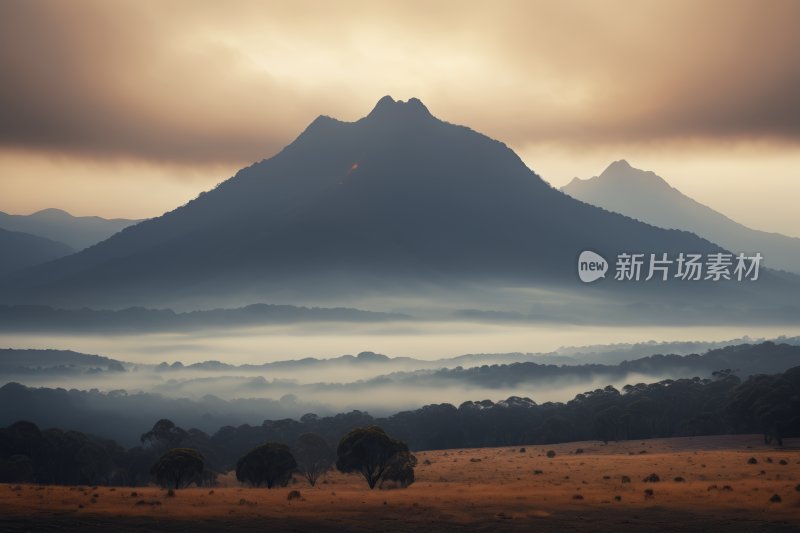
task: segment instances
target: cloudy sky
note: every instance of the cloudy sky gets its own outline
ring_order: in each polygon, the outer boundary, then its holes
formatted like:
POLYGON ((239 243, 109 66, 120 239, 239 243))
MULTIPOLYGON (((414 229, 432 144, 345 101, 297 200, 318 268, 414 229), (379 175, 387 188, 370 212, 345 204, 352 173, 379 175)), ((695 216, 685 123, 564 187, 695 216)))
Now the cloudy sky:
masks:
POLYGON ((136 218, 158 216, 233 175, 241 167, 276 154, 321 113, 350 122, 366 115, 381 96, 421 99, 436 117, 474 129, 509 144, 534 171, 556 186, 599 174, 612 161, 625 158, 635 167, 654 171, 684 193, 749 226, 800 237, 800 60, 800 2, 683 1, 655 2, 319 2, 50 2, 6 0, 0 4, 0 211, 20 215, 55 206, 77 215, 136 218))

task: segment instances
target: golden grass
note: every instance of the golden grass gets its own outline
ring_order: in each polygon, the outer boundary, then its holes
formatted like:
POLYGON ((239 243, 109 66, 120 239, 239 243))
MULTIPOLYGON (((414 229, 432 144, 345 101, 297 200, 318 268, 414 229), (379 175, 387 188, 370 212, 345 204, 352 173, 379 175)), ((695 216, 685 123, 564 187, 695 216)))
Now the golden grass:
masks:
POLYGON ((797 440, 788 440, 786 449, 765 446, 758 435, 681 438, 611 443, 586 442, 544 446, 526 446, 526 453, 511 447, 418 452, 417 482, 407 489, 373 490, 356 477, 332 472, 321 478, 314 488, 301 479, 285 488, 268 490, 242 487, 231 473, 220 477, 221 486, 212 488, 192 488, 175 491, 175 497, 156 487, 134 488, 31 486, 0 485, 0 508, 16 514, 66 513, 72 516, 103 515, 134 518, 144 516, 192 520, 228 518, 299 517, 308 520, 349 520, 372 515, 388 520, 398 519, 408 523, 435 519, 464 524, 486 519, 541 518, 566 509, 615 509, 627 512, 659 505, 662 509, 709 513, 758 515, 771 520, 797 520, 800 515, 800 493, 796 490, 800 477, 800 451, 797 440), (644 477, 656 473, 660 482, 643 482, 644 477), (774 493, 780 495, 781 503, 769 502, 774 493), (289 492, 299 490, 300 496, 287 500, 289 492), (620 483, 623 475, 631 476, 632 483, 620 483), (757 457, 758 465, 747 464, 748 457, 757 457), (557 453, 552 459, 545 455, 550 448, 557 453), (645 489, 653 490, 652 498, 645 498, 645 489), (573 453, 579 446, 584 453, 573 453), (675 482, 677 476, 686 481, 675 482))

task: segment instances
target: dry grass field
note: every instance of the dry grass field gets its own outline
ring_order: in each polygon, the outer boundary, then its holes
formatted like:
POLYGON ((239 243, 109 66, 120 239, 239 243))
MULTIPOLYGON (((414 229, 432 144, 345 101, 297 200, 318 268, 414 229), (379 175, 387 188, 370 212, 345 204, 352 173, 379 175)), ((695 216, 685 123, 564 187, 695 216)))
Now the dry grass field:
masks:
POLYGON ((417 482, 407 489, 370 490, 361 479, 332 472, 322 477, 315 488, 300 479, 285 488, 271 490, 242 487, 231 473, 221 478, 221 487, 177 490, 173 498, 159 488, 28 486, 0 485, 0 531, 203 531, 207 530, 332 531, 509 531, 516 530, 555 531, 800 531, 800 440, 787 440, 783 448, 765 445, 759 435, 681 438, 602 443, 588 442, 546 446, 511 447, 418 452, 417 482), (291 490, 300 491, 300 499, 286 500, 291 490), (660 481, 643 481, 654 473, 660 481), (556 452, 553 458, 547 456, 548 449, 556 452))

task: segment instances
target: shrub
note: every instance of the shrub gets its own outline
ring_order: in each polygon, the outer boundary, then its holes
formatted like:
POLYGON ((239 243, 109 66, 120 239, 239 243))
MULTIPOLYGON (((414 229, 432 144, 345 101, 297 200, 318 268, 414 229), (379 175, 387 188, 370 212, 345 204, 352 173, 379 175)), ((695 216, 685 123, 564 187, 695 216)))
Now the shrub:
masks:
POLYGON ((715 490, 719 488, 715 485, 712 485, 707 488, 707 491, 715 490))
POLYGON ((603 479, 611 479, 611 477, 609 476, 603 476, 603 479))
POLYGON ((167 493, 166 497, 175 497, 175 491, 173 489, 169 489, 168 493, 167 493))
POLYGON ((682 477, 675 477, 674 480, 676 482, 685 482, 685 479, 682 477))
POLYGON ((753 457, 752 457, 747 460, 747 464, 756 464, 759 462, 753 457))
MULTIPOLYGON (((478 458, 472 458, 471 457, 470 462, 481 462, 482 460, 478 458)), ((426 464, 430 464, 430 462, 426 460, 425 462, 426 464)))
POLYGON ((638 453, 640 454, 644 454, 648 452, 646 450, 642 450, 638 453))
POLYGON ((215 494, 214 493, 214 490, 210 490, 208 494, 211 495, 215 494))
POLYGON ((648 476, 647 476, 642 480, 645 482, 660 482, 660 479, 658 475, 654 473, 653 473, 648 476))
POLYGON ((798 484, 795 489, 796 491, 800 492, 800 484, 798 484))
POLYGON ((301 495, 300 491, 296 490, 293 490, 288 493, 287 498, 290 501, 294 499, 300 499, 301 495))
POLYGON ((131 493, 131 497, 137 497, 138 495, 138 493, 134 491, 134 492, 131 493))
POLYGON ((526 450, 524 447, 520 449, 519 452, 521 453, 525 453, 526 451, 526 450))
POLYGON ((81 509, 85 507, 84 506, 83 504, 79 504, 78 507, 79 508, 81 509))
POLYGON ((774 461, 769 457, 765 460, 769 463, 771 463, 774 461))
POLYGON ((628 476, 626 475, 621 477, 621 483, 631 483, 631 478, 628 476))
POLYGON ((622 496, 618 495, 613 498, 617 501, 621 501, 621 497, 622 496))
POLYGON ((575 494, 574 496, 573 494, 573 499, 576 500, 583 500, 584 498, 583 496, 579 494, 575 494))
POLYGON ((379 489, 385 480, 394 484, 399 484, 402 488, 406 488, 415 482, 415 477, 414 469, 417 465, 417 458, 409 452, 398 452, 390 461, 388 466, 384 472, 380 482, 379 489))
MULTIPOLYGON (((534 470, 534 474, 536 475, 544 473, 542 472, 544 471, 540 470, 536 469, 538 470, 534 470)), ((797 486, 800 487, 800 485, 797 486)))
POLYGON ((553 450, 548 450, 546 454, 548 458, 552 458, 556 456, 556 452, 553 450))
POLYGON ((733 490, 731 486, 727 485, 726 485, 721 489, 724 491, 731 491, 733 490))
POLYGON ((781 498, 778 494, 774 494, 770 499, 769 501, 773 503, 779 503, 783 500, 781 498))
POLYGON ((247 500, 243 498, 239 500, 239 505, 253 507, 257 506, 257 502, 247 500))
POLYGON ((787 461, 786 461, 782 459, 782 460, 779 461, 779 464, 782 465, 786 465, 788 464, 787 461))
MULTIPOLYGON (((430 460, 426 459, 423 463, 424 465, 428 466, 432 464, 430 460)), ((473 462, 477 461, 473 458, 473 459, 470 460, 473 462)), ((480 461, 480 459, 476 460, 479 461, 480 461)))
POLYGON ((584 451, 582 448, 578 448, 575 452, 576 454, 580 454, 585 452, 584 451))
POLYGON ((90 500, 91 503, 97 503, 97 499, 93 497, 90 500))
POLYGON ((651 489, 645 489, 644 494, 645 501, 646 500, 654 499, 654 491, 651 489))

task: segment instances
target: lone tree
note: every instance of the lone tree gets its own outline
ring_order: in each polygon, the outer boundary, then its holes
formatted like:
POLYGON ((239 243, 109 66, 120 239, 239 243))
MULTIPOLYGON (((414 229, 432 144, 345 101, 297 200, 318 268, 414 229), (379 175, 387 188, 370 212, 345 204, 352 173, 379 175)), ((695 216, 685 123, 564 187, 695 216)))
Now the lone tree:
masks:
POLYGON ((264 483, 269 490, 274 486, 285 487, 291 478, 292 474, 297 467, 297 463, 288 446, 284 442, 271 441, 255 447, 239 458, 236 467, 236 477, 239 482, 249 482, 258 488, 264 483))
POLYGON ((180 489, 185 487, 195 481, 196 477, 202 473, 204 469, 204 457, 196 450, 189 448, 174 448, 161 455, 158 460, 154 463, 150 469, 150 474, 155 477, 158 483, 161 487, 180 489))
POLYGON ((301 434, 292 448, 292 453, 297 463, 297 471, 308 480, 313 488, 318 478, 324 473, 330 470, 334 461, 334 454, 327 442, 319 435, 312 432, 301 434))
POLYGON ((381 427, 374 425, 368 428, 355 428, 351 430, 340 439, 336 452, 338 457, 336 468, 343 473, 356 473, 364 479, 372 489, 385 473, 395 455, 402 452, 409 453, 409 449, 405 442, 390 438, 381 427))
POLYGON ((171 449, 179 447, 181 443, 189 439, 190 435, 184 430, 178 427, 171 421, 167 419, 160 419, 153 427, 150 431, 141 435, 140 440, 142 444, 149 444, 157 454, 161 455, 171 449))
POLYGON ((407 452, 398 452, 391 460, 388 467, 381 478, 380 486, 383 486, 384 481, 388 481, 398 483, 403 489, 414 483, 415 479, 414 469, 417 465, 418 461, 416 457, 407 452))

